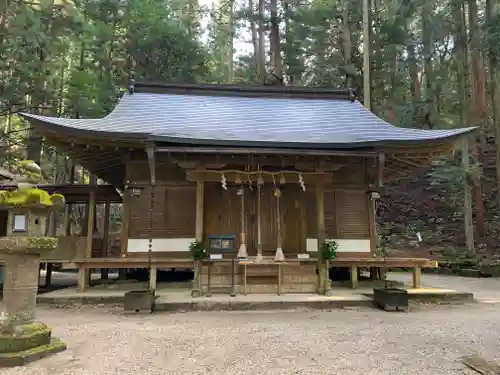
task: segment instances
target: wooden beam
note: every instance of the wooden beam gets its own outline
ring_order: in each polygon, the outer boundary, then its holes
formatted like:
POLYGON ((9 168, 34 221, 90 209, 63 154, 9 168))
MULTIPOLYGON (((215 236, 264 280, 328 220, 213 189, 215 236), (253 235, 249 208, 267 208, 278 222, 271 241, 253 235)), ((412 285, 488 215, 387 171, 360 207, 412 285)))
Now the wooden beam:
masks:
POLYGON ((300 155, 335 156, 350 156, 373 157, 377 154, 373 151, 347 151, 304 149, 296 148, 292 149, 288 148, 273 148, 223 147, 157 147, 155 152, 164 153, 193 153, 198 154, 202 153, 211 154, 223 154, 246 155, 300 155))
MULTIPOLYGON (((221 182, 221 172, 209 171, 186 171, 186 180, 193 182, 199 181, 212 182, 221 182)), ((306 185, 315 184, 319 182, 326 184, 333 182, 333 174, 329 173, 325 173, 323 174, 304 174, 303 177, 306 185)), ((234 182, 239 174, 235 172, 223 172, 229 184, 234 182)), ((285 174, 285 179, 288 175, 287 183, 298 183, 298 177, 285 174)), ((263 174, 264 183, 273 183, 272 175, 263 174)), ((256 183, 258 178, 258 174, 256 174, 251 177, 252 182, 256 183)), ((244 179, 248 181, 248 178, 244 179)))

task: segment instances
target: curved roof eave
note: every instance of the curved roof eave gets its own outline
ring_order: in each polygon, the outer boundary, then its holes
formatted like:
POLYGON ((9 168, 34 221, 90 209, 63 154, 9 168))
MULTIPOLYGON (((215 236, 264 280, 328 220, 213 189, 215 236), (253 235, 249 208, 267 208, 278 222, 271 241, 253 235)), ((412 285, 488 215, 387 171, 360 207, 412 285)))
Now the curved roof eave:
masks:
POLYGON ((318 99, 246 97, 217 95, 209 96, 199 96, 192 94, 179 94, 132 93, 124 95, 111 113, 101 119, 73 119, 49 117, 26 113, 20 114, 36 126, 45 128, 47 133, 53 132, 82 138, 97 137, 115 140, 215 146, 329 149, 351 149, 398 146, 402 145, 415 146, 451 141, 455 138, 475 130, 477 128, 467 128, 443 130, 426 130, 394 127, 365 108, 357 101, 338 99, 318 99))
MULTIPOLYGON (((473 127, 456 129, 444 135, 425 139, 390 139, 370 141, 366 140, 357 142, 343 143, 298 142, 255 141, 214 139, 202 139, 182 137, 177 137, 166 135, 159 135, 147 133, 103 131, 81 129, 48 121, 53 118, 25 113, 20 113, 20 115, 31 121, 36 121, 52 128, 58 132, 76 136, 88 137, 119 138, 132 140, 174 144, 183 144, 207 146, 259 147, 285 148, 332 149, 348 149, 386 147, 403 145, 414 146, 421 144, 430 144, 449 141, 466 134, 475 131, 478 127, 473 127)), ((73 119, 66 119, 67 123, 73 119)))
MULTIPOLYGON (((60 124, 50 121, 50 119, 59 119, 59 118, 36 115, 28 113, 20 112, 19 115, 25 118, 29 121, 34 121, 40 124, 40 123, 62 133, 70 135, 86 137, 90 136, 116 139, 117 138, 124 138, 132 140, 138 140, 143 141, 149 138, 150 134, 146 133, 133 133, 121 132, 103 131, 82 129, 60 124)), ((78 121, 78 119, 65 119, 70 120, 78 121)))

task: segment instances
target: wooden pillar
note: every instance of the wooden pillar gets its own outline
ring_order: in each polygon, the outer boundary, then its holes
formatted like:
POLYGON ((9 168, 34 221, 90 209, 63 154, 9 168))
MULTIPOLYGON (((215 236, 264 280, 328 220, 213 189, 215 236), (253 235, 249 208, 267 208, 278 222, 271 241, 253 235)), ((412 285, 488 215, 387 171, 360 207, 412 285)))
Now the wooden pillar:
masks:
MULTIPOLYGON (((110 208, 110 204, 111 204, 109 200, 106 200, 105 202, 104 223, 103 227, 102 248, 102 256, 103 258, 107 258, 108 254, 109 240, 109 230, 110 208)), ((109 269, 105 268, 101 270, 101 279, 108 279, 108 270, 109 269)))
MULTIPOLYGON (((154 146, 149 145, 146 149, 146 151, 150 173, 150 199, 153 199, 156 187, 156 153, 154 146)), ((148 263, 150 268, 149 272, 150 282, 149 286, 151 291, 155 292, 156 288, 156 267, 152 265, 152 258, 154 249, 150 248, 151 251, 148 251, 148 263), (153 280, 154 282, 150 281, 153 280)), ((149 206, 148 209, 148 221, 149 241, 152 246, 152 234, 151 232, 153 220, 153 212, 154 206, 149 206)), ((152 205, 155 203, 152 200, 150 203, 152 205)))
POLYGON ((417 289, 421 288, 421 268, 419 267, 414 267, 413 270, 413 288, 417 289))
POLYGON ((325 241, 325 226, 324 203, 324 187, 323 183, 318 183, 316 186, 316 196, 317 234, 317 258, 318 280, 318 285, 317 290, 318 294, 323 294, 325 291, 325 268, 321 250, 323 245, 325 241))
MULTIPOLYGON (((201 242, 203 241, 203 236, 204 232, 203 228, 204 218, 204 181, 197 181, 196 200, 196 222, 195 235, 196 241, 201 242)), ((199 296, 202 288, 201 281, 201 262, 197 262, 194 268, 194 279, 192 291, 192 296, 194 297, 199 296)))
POLYGON ((351 287, 353 288, 357 288, 358 286, 358 267, 356 266, 351 266, 350 275, 351 283, 351 287))
POLYGON ((49 288, 51 286, 52 272, 53 264, 51 263, 46 263, 46 274, 45 283, 45 287, 49 288))
MULTIPOLYGON (((127 191, 123 195, 122 217, 121 234, 120 238, 121 240, 121 257, 127 257, 128 243, 129 227, 131 198, 127 191)), ((131 157, 128 153, 124 161, 126 171, 125 172, 125 183, 126 185, 130 184, 131 168, 131 157)))
MULTIPOLYGON (((64 213, 64 214, 65 235, 70 237, 71 233, 71 216, 72 204, 68 203, 66 203, 64 213)), ((73 161, 72 160, 71 164, 69 180, 69 185, 74 184, 75 174, 75 165, 73 161)))
MULTIPOLYGON (((92 190, 90 194, 88 207, 87 228, 87 240, 85 252, 85 259, 90 259, 92 256, 92 252, 93 236, 94 228, 95 204, 95 190, 92 190)), ((83 292, 89 287, 90 269, 82 267, 80 267, 78 273, 78 291, 83 292)))
POLYGON ((150 290, 154 291, 156 290, 157 282, 157 267, 155 266, 151 266, 150 272, 149 285, 150 290))

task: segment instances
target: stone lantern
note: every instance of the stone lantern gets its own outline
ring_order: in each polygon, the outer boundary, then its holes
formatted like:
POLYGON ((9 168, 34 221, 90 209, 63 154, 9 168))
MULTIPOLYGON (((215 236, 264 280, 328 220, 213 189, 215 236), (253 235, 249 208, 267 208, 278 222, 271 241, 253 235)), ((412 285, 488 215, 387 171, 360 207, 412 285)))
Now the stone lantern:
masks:
POLYGON ((12 186, 12 190, 0 191, 0 206, 9 210, 8 231, 8 236, 0 239, 0 252, 5 262, 5 272, 3 300, 5 308, 0 325, 0 366, 18 366, 26 363, 66 349, 66 345, 59 340, 51 337, 51 329, 44 324, 35 321, 40 259, 41 254, 49 252, 57 246, 57 238, 45 236, 48 215, 51 209, 58 206, 64 205, 64 197, 59 194, 51 195, 32 184, 22 182, 12 186))

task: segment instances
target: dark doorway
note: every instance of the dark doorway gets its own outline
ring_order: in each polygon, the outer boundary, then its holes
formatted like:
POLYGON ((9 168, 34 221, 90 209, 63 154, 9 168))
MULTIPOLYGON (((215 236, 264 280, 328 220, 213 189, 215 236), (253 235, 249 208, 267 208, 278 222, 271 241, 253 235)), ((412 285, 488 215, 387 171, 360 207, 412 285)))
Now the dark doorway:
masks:
POLYGON ((0 237, 5 237, 7 236, 8 216, 8 210, 0 210, 0 237))

